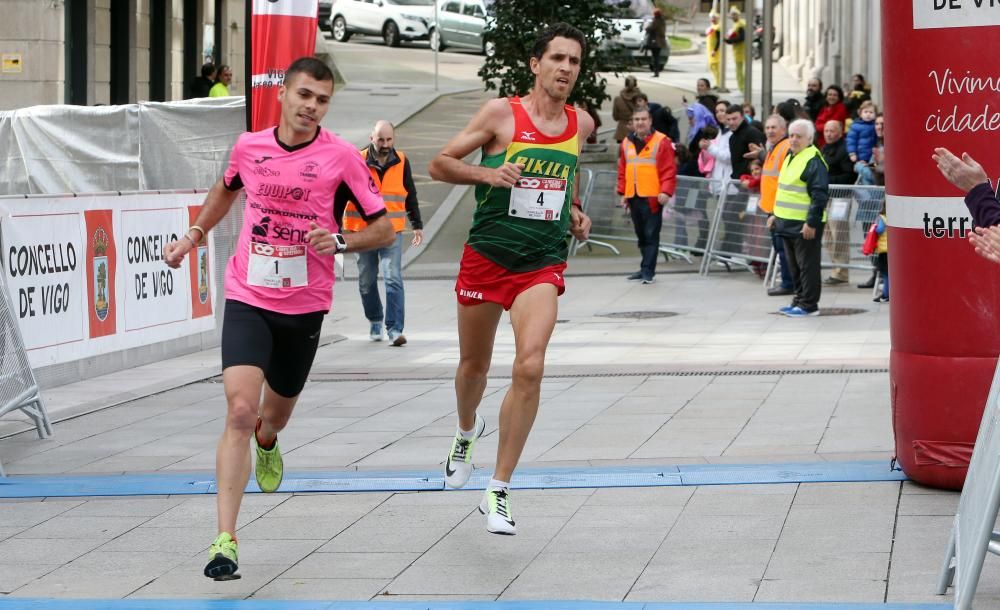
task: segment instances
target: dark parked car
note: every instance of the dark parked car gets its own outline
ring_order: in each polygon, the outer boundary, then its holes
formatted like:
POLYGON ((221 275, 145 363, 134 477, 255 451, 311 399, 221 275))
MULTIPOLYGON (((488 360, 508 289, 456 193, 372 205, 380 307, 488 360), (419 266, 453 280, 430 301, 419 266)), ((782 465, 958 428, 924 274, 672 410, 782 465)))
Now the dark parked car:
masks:
POLYGON ((331 7, 334 0, 320 0, 319 3, 318 15, 319 23, 319 27, 321 31, 331 31, 331 27, 329 22, 331 13, 331 7))

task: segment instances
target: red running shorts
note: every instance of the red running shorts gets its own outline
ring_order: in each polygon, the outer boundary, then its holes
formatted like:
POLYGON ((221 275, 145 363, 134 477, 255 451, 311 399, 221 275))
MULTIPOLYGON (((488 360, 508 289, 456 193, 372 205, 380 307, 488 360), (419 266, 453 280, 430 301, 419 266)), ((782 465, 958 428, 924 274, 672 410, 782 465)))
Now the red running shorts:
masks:
POLYGON ((546 283, 556 286, 559 296, 565 292, 564 272, 567 263, 560 263, 529 272, 514 272, 506 269, 484 257, 466 244, 463 253, 455 289, 459 303, 466 306, 477 305, 486 302, 500 304, 505 310, 509 310, 517 296, 533 286, 546 283))

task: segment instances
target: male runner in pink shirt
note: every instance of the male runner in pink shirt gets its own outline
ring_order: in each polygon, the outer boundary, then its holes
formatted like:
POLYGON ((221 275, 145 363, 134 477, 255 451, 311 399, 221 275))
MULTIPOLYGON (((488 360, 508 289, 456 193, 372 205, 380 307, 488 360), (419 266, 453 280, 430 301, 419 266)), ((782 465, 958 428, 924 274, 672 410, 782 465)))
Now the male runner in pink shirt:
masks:
POLYGON ((247 445, 252 435, 256 444, 256 478, 261 491, 274 492, 282 482, 283 466, 276 435, 285 427, 307 378, 317 348, 323 317, 331 307, 335 253, 389 246, 395 236, 381 196, 356 148, 318 126, 329 108, 334 76, 327 66, 313 57, 303 57, 290 64, 278 94, 282 109, 278 127, 241 135, 235 144, 226 174, 211 188, 194 225, 178 240, 165 247, 165 262, 176 269, 208 231, 226 215, 241 188, 247 192, 243 226, 225 276, 226 303, 222 335, 223 380, 228 406, 225 430, 218 444, 216 464, 219 535, 211 545, 205 575, 218 580, 238 579, 236 522, 251 463, 247 445), (341 235, 338 230, 348 201, 356 201, 368 226, 360 232, 341 235))

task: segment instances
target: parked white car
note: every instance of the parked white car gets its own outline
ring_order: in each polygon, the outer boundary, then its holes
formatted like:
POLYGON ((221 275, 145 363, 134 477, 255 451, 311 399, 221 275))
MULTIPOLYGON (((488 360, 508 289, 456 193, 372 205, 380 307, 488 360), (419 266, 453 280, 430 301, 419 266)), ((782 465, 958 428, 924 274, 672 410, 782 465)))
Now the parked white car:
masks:
POLYGON ((335 0, 331 8, 330 17, 330 26, 334 39, 339 42, 346 42, 354 33, 381 36, 386 45, 396 47, 403 41, 427 40, 434 13, 433 0, 335 0))

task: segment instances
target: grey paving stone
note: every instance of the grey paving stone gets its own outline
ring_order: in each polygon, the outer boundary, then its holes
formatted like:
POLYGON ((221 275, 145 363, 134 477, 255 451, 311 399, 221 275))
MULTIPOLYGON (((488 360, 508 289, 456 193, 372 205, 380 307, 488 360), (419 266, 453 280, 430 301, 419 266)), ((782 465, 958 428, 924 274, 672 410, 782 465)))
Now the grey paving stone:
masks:
POLYGON ((58 515, 62 514, 84 502, 77 500, 42 501, 32 500, 27 502, 0 502, 0 522, 6 527, 24 526, 25 528, 34 526, 58 515))
POLYGON ((21 587, 41 577, 50 572, 59 568, 63 564, 49 564, 24 563, 20 564, 4 564, 0 565, 0 593, 5 594, 9 594, 21 587))
POLYGON ((890 558, 889 553, 867 553, 837 554, 826 552, 821 548, 796 547, 786 544, 778 544, 765 573, 765 579, 794 581, 812 579, 816 580, 845 581, 864 580, 868 579, 882 581, 886 580, 890 558))
POLYGON ((851 602, 882 603, 885 593, 885 581, 877 579, 861 579, 855 580, 810 578, 795 580, 777 580, 765 579, 761 584, 754 601, 759 602, 830 602, 847 603, 851 602))
POLYGON ((651 553, 660 547, 673 523, 668 523, 659 528, 640 529, 630 528, 586 527, 569 527, 562 530, 555 536, 545 549, 546 553, 575 553, 631 551, 640 553, 647 552, 651 553))
POLYGON ((594 506, 631 506, 635 507, 652 506, 685 506, 695 492, 696 487, 646 487, 642 488, 608 488, 596 489, 587 500, 587 505, 594 506))
POLYGON ((105 543, 101 549, 106 551, 125 552, 135 549, 147 548, 151 542, 155 542, 156 548, 164 553, 192 554, 207 550, 218 533, 215 522, 198 524, 193 523, 186 527, 151 527, 144 525, 123 534, 105 543))
POLYGON ((241 599, 248 597, 284 572, 288 566, 280 564, 252 564, 245 561, 240 562, 239 571, 242 576, 239 580, 217 582, 204 576, 203 569, 207 560, 202 555, 189 559, 158 576, 152 581, 147 577, 143 582, 144 586, 134 588, 131 597, 216 598, 220 597, 241 599))
POLYGON ((183 502, 183 498, 178 497, 166 498, 130 497, 116 497, 114 498, 106 498, 92 499, 68 511, 65 516, 80 517, 153 517, 161 514, 183 502))
POLYGON ((650 568, 645 570, 624 599, 628 602, 690 602, 696 600, 700 602, 753 602, 761 578, 757 572, 744 572, 716 569, 709 571, 680 568, 650 568))
POLYGON ((420 557, 420 553, 385 553, 365 552, 360 550, 356 552, 344 553, 315 553, 301 560, 284 573, 283 577, 297 579, 383 579, 387 582, 393 579, 420 557))
POLYGON ((60 515, 24 531, 16 536, 22 539, 49 539, 82 538, 111 539, 146 522, 149 517, 77 517, 60 515))
POLYGON ((407 569, 387 586, 386 590, 394 595, 445 595, 452 594, 456 591, 463 591, 473 595, 500 595, 523 569, 523 565, 513 565, 501 563, 487 564, 480 563, 468 565, 459 570, 443 570, 437 565, 424 565, 419 562, 407 569))
POLYGON ((47 574, 16 590, 15 595, 27 597, 85 598, 120 598, 128 595, 186 559, 188 557, 161 553, 138 553, 134 552, 124 553, 101 552, 93 557, 86 555, 47 574))
POLYGON ((615 601, 620 600, 627 594, 653 551, 643 552, 639 549, 612 551, 594 549, 590 552, 576 553, 550 552, 546 550, 527 566, 500 596, 500 600, 537 599, 555 596, 559 598, 615 601))
POLYGON ((253 593, 252 599, 289 600, 308 600, 331 599, 350 601, 365 601, 381 595, 390 583, 390 579, 368 578, 303 578, 282 576, 268 583, 253 593))
POLYGON ((0 573, 9 565, 28 565, 65 564, 83 555, 104 544, 106 540, 98 538, 55 538, 41 539, 19 538, 15 537, 0 542, 0 573))

